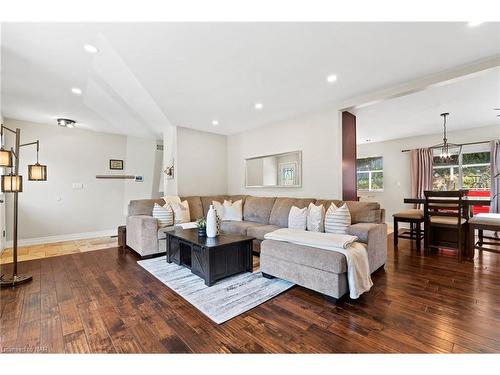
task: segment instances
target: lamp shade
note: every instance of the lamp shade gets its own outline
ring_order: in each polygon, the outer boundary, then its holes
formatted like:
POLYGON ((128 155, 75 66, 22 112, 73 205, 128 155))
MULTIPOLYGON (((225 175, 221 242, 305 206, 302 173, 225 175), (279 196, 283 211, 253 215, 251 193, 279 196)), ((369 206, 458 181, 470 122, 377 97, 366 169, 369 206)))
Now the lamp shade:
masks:
POLYGON ((10 175, 2 175, 1 178, 1 191, 4 192, 22 192, 22 176, 18 175, 8 174, 10 175))
POLYGON ((0 167, 11 167, 13 166, 12 161, 12 155, 11 151, 2 149, 1 147, 0 152, 0 167))
POLYGON ((28 180, 33 181, 46 181, 47 179, 47 167, 48 166, 37 163, 33 165, 28 165, 28 180))

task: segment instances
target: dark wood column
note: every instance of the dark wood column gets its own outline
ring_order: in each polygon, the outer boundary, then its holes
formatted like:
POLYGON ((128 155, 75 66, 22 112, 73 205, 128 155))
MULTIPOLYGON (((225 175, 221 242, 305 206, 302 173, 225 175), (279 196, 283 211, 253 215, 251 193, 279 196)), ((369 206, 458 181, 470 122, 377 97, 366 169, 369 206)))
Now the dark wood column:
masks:
POLYGON ((349 200, 357 200, 357 190, 356 167, 357 152, 356 141, 356 116, 346 111, 342 112, 342 198, 344 201, 349 200))

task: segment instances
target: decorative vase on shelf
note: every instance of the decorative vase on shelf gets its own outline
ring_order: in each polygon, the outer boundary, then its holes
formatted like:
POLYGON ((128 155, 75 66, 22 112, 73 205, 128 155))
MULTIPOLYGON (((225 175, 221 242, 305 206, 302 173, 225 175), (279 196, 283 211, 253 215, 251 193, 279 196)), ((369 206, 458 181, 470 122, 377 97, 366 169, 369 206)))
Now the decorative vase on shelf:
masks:
POLYGON ((211 204, 209 210, 207 214, 206 225, 206 229, 207 237, 212 238, 216 237, 217 235, 217 215, 216 211, 213 206, 211 204))

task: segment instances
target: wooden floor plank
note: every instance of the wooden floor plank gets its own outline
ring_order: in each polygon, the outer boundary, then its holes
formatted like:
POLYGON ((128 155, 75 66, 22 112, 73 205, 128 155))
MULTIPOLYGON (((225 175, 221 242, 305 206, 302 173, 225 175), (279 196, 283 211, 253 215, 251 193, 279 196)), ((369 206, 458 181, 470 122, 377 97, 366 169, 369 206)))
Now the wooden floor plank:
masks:
MULTIPOLYGON (((458 262, 452 253, 444 251, 427 256, 416 251, 408 241, 401 240, 399 248, 393 249, 391 235, 388 240, 388 259, 384 270, 372 275, 374 287, 357 300, 343 298, 335 305, 325 300, 320 294, 297 286, 261 305, 221 325, 217 325, 182 298, 137 265, 137 256, 132 252, 116 248, 28 261, 19 263, 20 271, 34 274, 33 282, 13 288, 0 290, 0 345, 4 351, 35 351, 59 353, 297 353, 449 353, 500 352, 500 255, 491 253, 477 254, 474 262, 458 262)), ((9 264, 2 266, 2 273, 9 273, 9 264)), ((258 268, 259 259, 254 256, 254 264, 258 268)))

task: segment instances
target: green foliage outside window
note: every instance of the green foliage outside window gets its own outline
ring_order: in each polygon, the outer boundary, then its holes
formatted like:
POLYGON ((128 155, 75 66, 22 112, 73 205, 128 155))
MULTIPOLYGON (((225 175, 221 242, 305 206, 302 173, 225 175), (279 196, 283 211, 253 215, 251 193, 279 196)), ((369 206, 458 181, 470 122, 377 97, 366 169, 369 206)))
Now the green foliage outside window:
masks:
POLYGON ((434 157, 433 182, 433 190, 456 190, 460 189, 479 190, 489 190, 491 186, 490 152, 470 152, 468 153, 463 153, 461 159, 461 166, 458 155, 448 163, 442 163, 439 157, 434 157), (460 169, 462 173, 462 177, 460 182, 460 169))
POLYGON ((383 190, 383 157, 371 157, 369 158, 362 158, 357 160, 357 186, 358 190, 363 191, 383 190))

